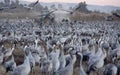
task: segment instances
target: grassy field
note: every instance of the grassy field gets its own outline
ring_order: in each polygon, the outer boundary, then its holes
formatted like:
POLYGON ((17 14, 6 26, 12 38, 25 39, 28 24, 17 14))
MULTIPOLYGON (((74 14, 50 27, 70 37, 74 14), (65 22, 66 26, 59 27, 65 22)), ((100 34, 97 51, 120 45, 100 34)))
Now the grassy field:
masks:
POLYGON ((33 19, 39 16, 40 14, 40 12, 22 12, 14 13, 10 13, 4 12, 6 13, 3 12, 1 13, 0 14, 0 19, 6 19, 4 18, 13 19, 18 19, 16 18, 25 19, 27 17, 33 19))

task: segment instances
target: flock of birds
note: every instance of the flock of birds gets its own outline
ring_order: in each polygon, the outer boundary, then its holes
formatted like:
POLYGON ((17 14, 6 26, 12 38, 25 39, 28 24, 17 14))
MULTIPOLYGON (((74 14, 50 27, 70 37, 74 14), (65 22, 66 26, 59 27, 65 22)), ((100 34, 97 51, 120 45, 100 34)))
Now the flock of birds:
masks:
MULTIPOLYGON (((34 20, 29 20, 23 19, 21 20, 0 20, 0 65, 4 65, 6 72, 5 74, 10 71, 12 75, 28 75, 32 72, 35 72, 34 67, 39 66, 42 75, 75 75, 73 71, 77 66, 79 69, 79 75, 120 75, 120 60, 119 62, 120 56, 120 22, 109 22, 105 21, 101 22, 76 22, 78 21, 72 22, 64 21, 60 23, 49 25, 39 25, 34 22, 34 20), (21 48, 21 49, 24 53, 24 62, 21 64, 17 65, 17 63, 15 60, 14 53, 12 52, 17 51, 17 47, 21 48), (12 47, 8 48, 6 47, 5 44, 8 44, 12 47), (9 57, 9 60, 5 60, 8 59, 9 57)), ((41 74, 36 74, 39 75, 41 74)))

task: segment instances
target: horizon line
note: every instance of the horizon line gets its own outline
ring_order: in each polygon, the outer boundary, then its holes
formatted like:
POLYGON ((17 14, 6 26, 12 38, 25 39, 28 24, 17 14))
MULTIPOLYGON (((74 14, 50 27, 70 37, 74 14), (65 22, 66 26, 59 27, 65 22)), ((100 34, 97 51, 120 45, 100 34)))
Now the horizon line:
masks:
MULTIPOLYGON (((86 4, 91 5, 104 6, 111 6, 116 7, 120 7, 120 5, 113 5, 105 4, 107 5, 96 4, 92 3, 94 4, 88 3, 86 1, 86 4)), ((40 1, 42 2, 39 1, 40 4, 41 2, 44 3, 76 3, 77 4, 81 2, 63 2, 56 1, 50 2, 46 2, 40 1)), ((28 2, 35 2, 33 1, 25 1, 28 2)), ((21 0, 23 1, 25 0, 21 0)), ((84 1, 80 1, 82 2, 84 1)))

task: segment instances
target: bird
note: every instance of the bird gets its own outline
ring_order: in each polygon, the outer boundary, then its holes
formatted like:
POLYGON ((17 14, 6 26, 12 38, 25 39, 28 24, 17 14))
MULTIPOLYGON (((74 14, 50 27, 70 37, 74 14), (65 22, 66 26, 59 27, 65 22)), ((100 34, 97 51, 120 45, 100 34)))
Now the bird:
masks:
POLYGON ((15 44, 13 44, 12 48, 6 49, 5 50, 3 53, 4 53, 4 57, 8 57, 11 56, 15 48, 15 44))
POLYGON ((30 66, 29 58, 30 57, 26 56, 25 57, 24 63, 16 67, 13 71, 11 75, 28 75, 30 72, 31 71, 30 66))
POLYGON ((35 48, 39 47, 38 46, 38 42, 40 41, 38 37, 36 37, 35 42, 35 48))
POLYGON ((0 53, 0 64, 4 63, 3 62, 4 55, 1 51, 0 53))
POLYGON ((116 65, 117 67, 117 75, 120 75, 120 60, 119 60, 116 65))
POLYGON ((35 60, 32 55, 30 51, 29 52, 29 56, 28 54, 30 65, 32 71, 33 67, 35 67, 35 60))
POLYGON ((111 64, 107 64, 105 67, 105 71, 104 69, 103 75, 116 75, 117 73, 117 67, 113 64, 109 63, 111 64))
POLYGON ((38 53, 32 53, 32 55, 35 61, 35 64, 39 64, 39 62, 41 58, 38 53))
POLYGON ((57 49, 53 48, 55 49, 49 54, 51 55, 49 55, 52 60, 53 69, 53 73, 55 73, 59 68, 60 64, 59 57, 60 51, 61 50, 57 49))
POLYGON ((116 60, 120 58, 120 53, 119 55, 120 51, 119 48, 117 48, 113 50, 110 49, 108 52, 109 57, 110 55, 110 59, 114 64, 116 60))
POLYGON ((38 1, 40 0, 38 0, 33 4, 32 8, 33 7, 40 2, 38 1))
POLYGON ((58 70, 55 74, 56 75, 73 75, 73 59, 70 57, 67 58, 67 63, 65 67, 62 69, 58 70))
POLYGON ((52 75, 52 62, 51 58, 47 57, 49 58, 41 58, 40 64, 41 72, 42 70, 42 75, 52 75))
POLYGON ((5 63, 6 74, 8 71, 13 71, 14 69, 15 67, 16 69, 16 62, 14 61, 14 57, 12 55, 12 59, 6 62, 5 63))
POLYGON ((2 54, 5 50, 4 46, 3 44, 0 48, 0 52, 2 52, 2 54))
POLYGON ((86 71, 88 75, 89 75, 91 71, 100 71, 98 70, 104 66, 104 60, 106 57, 106 51, 101 49, 101 46, 100 48, 99 46, 98 51, 94 56, 90 58, 87 64, 87 71, 86 71))
POLYGON ((80 66, 79 75, 87 75, 82 66, 83 57, 82 53, 78 52, 76 53, 79 57, 80 55, 81 60, 80 58, 80 66))
POLYGON ((60 58, 59 56, 60 65, 59 69, 63 69, 65 67, 66 63, 65 57, 63 49, 63 47, 62 45, 61 51, 60 58))
POLYGON ((91 38, 89 42, 89 46, 93 46, 95 43, 95 39, 93 38, 91 38))

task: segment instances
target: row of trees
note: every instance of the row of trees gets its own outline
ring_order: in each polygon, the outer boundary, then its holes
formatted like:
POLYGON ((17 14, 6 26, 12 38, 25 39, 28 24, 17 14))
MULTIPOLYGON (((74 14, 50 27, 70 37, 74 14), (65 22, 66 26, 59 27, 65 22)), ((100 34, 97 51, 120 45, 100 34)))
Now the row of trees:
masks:
MULTIPOLYGON (((0 7, 16 7, 21 9, 25 9, 25 7, 31 7, 33 3, 32 3, 28 5, 24 4, 20 4, 19 0, 13 0, 15 1, 11 0, 4 0, 4 2, 0 2, 0 7)), ((71 6, 70 9, 70 10, 77 11, 85 13, 91 12, 87 9, 87 5, 86 2, 80 2, 77 6, 72 8, 71 6)), ((47 10, 48 10, 48 7, 47 6, 43 7, 39 2, 38 4, 36 4, 33 10, 36 11, 34 10, 39 11, 40 11, 44 9, 47 10)), ((58 4, 57 8, 54 3, 53 5, 50 6, 50 9, 58 9, 56 8, 60 9, 64 9, 63 8, 62 4, 58 4)))
POLYGON ((57 8, 54 3, 53 5, 50 6, 50 9, 58 9, 56 8, 60 9, 64 9, 63 8, 62 4, 58 4, 57 8))
MULTIPOLYGON (((86 13, 91 12, 87 9, 87 5, 85 1, 83 2, 81 2, 76 5, 78 6, 73 7, 69 7, 70 10, 76 11, 84 13, 86 13)), ((56 5, 54 4, 50 6, 50 9, 58 9, 56 8, 60 9, 64 9, 63 8, 62 4, 58 4, 58 7, 54 6, 56 5)))
POLYGON ((10 0, 4 0, 4 2, 0 2, 0 6, 3 7, 9 7, 10 5, 10 7, 14 5, 14 6, 18 6, 19 4, 19 0, 14 0, 16 1, 10 0))
MULTIPOLYGON (((3 7, 10 7, 11 8, 16 7, 15 11, 16 10, 18 10, 18 9, 22 11, 23 10, 28 11, 29 9, 32 11, 32 10, 35 11, 39 11, 44 10, 42 9, 48 10, 48 7, 46 6, 44 7, 39 3, 34 6, 34 9, 30 9, 31 7, 32 8, 33 3, 28 4, 30 5, 25 4, 21 4, 19 0, 13 0, 15 1, 11 0, 5 0, 2 2, 0 2, 0 8, 3 7)), ((12 10, 7 10, 10 11, 12 10)))

